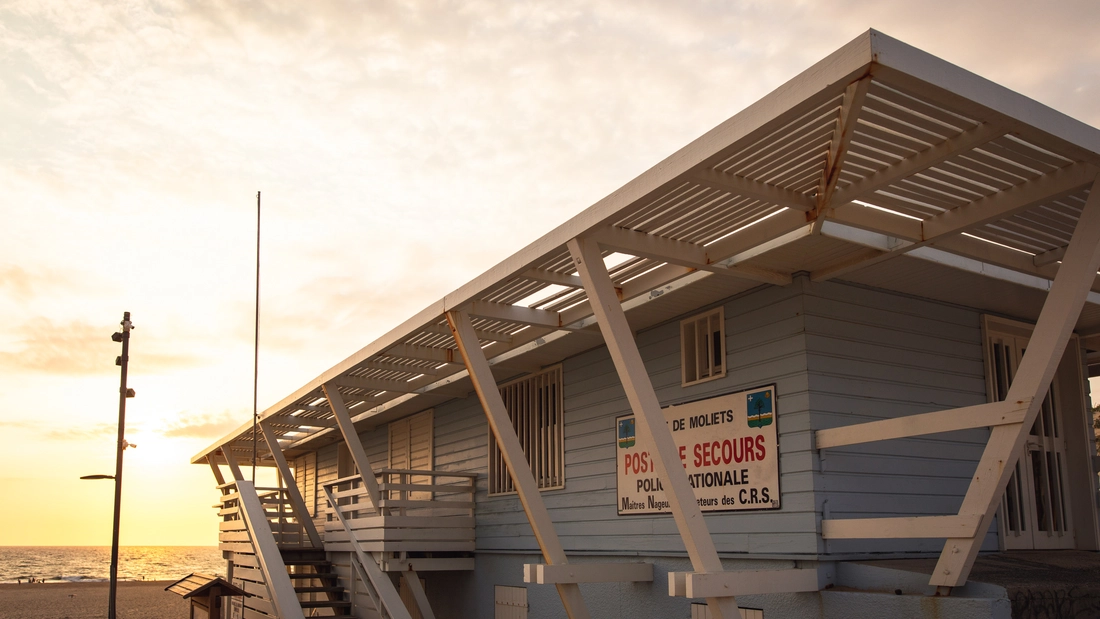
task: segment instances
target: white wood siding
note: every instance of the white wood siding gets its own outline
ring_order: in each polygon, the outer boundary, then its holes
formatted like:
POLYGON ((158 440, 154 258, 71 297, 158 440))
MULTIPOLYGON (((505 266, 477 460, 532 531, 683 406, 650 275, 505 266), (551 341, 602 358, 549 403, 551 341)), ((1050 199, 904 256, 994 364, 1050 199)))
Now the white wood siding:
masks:
MULTIPOLYGON (((942 543, 935 540, 832 540, 826 545, 817 535, 823 513, 832 518, 955 513, 984 444, 986 429, 828 450, 822 462, 812 447, 811 430, 985 402, 985 385, 978 313, 967 309, 838 282, 812 283, 802 278, 789 287, 765 287, 724 302, 727 376, 685 388, 681 386, 679 318, 638 334, 639 346, 661 403, 668 405, 775 383, 777 392, 782 510, 705 515, 720 552, 777 557, 845 556, 878 552, 938 551, 942 543)), ((542 493, 567 553, 682 553, 684 549, 671 515, 617 516, 614 417, 631 412, 607 350, 601 346, 563 361, 566 487, 542 493)), ((475 397, 445 403, 434 408, 434 469, 477 474, 477 549, 484 551, 538 551, 520 502, 514 495, 487 496, 487 423, 475 397)), ((380 465, 389 461, 390 429, 384 426, 360 435, 370 460, 380 465)), ((318 485, 336 477, 336 447, 331 445, 318 452, 318 485)), ((991 534, 985 547, 996 548, 996 538, 991 534)), ((324 520, 325 505, 319 501, 318 518, 324 520)))
MULTIPOLYGON (((721 553, 802 554, 817 553, 816 523, 813 496, 813 458, 810 451, 808 402, 800 299, 795 288, 771 288, 737 298, 725 304, 728 369, 725 377, 686 388, 681 387, 679 320, 640 333, 637 340, 662 404, 672 404, 776 382, 778 393, 782 511, 722 513, 705 516, 721 553)), ((684 547, 671 516, 617 516, 616 504, 615 417, 630 412, 607 349, 602 347, 566 360, 564 364, 566 488, 542 493, 567 552, 684 552, 684 547)), ((478 549, 533 550, 537 549, 518 499, 478 495, 478 549)), ((481 416, 477 403, 437 406, 439 452, 460 453, 445 434, 444 419, 461 409, 465 415, 481 416)), ((484 433, 485 422, 478 420, 479 432, 484 433)), ((484 471, 484 462, 478 461, 476 470, 484 471)))
MULTIPOLYGON (((814 427, 818 429, 984 403, 986 399, 979 313, 973 310, 837 282, 807 284, 805 299, 806 340, 814 427)), ((957 514, 989 433, 985 428, 829 449, 824 452, 816 479, 818 508, 830 519, 957 514)), ((902 551, 942 551, 942 540, 923 540, 830 540, 824 543, 828 554, 839 554, 902 551)), ((995 525, 985 542, 985 549, 996 549, 995 525)))
POLYGON ((312 452, 294 459, 291 464, 294 469, 295 482, 303 498, 310 516, 316 516, 318 504, 317 467, 317 454, 312 452))

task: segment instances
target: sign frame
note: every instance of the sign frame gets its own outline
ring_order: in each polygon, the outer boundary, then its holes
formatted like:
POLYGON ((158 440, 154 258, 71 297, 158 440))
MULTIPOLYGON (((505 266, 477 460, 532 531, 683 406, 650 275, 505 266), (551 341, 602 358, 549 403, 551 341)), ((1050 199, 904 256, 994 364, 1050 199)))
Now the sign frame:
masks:
MULTIPOLYGON (((764 391, 770 391, 772 400, 771 421, 767 425, 773 425, 775 434, 774 453, 774 480, 775 498, 769 502, 752 507, 732 506, 724 508, 720 506, 700 507, 704 515, 714 513, 734 513, 772 511, 782 511, 782 500, 780 453, 780 442, 778 401, 779 397, 777 386, 775 382, 766 384, 694 399, 663 406, 661 410, 663 415, 670 409, 744 394, 747 399, 752 394, 764 391)), ((624 461, 620 451, 635 445, 636 435, 626 439, 620 436, 620 421, 631 420, 637 417, 632 413, 615 416, 615 432, 616 488, 615 506, 618 517, 647 517, 672 515, 671 509, 667 508, 660 511, 642 510, 623 510, 624 495, 622 489, 624 461)), ((693 493, 699 499, 698 491, 693 487, 693 493)), ((672 419, 665 419, 671 427, 672 419)), ((758 415, 755 423, 759 423, 758 415)), ((674 441, 677 434, 673 433, 674 441)), ((746 418, 746 427, 749 422, 746 418)), ((655 470, 652 474, 656 476, 655 470)))

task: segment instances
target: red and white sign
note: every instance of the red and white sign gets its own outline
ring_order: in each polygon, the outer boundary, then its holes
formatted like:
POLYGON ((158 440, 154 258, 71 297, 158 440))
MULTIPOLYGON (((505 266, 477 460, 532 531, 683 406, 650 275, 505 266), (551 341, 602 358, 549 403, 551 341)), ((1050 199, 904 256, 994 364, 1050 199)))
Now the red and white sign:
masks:
MULTIPOLYGON (((779 509, 780 501, 775 396, 774 385, 665 408, 663 412, 701 511, 725 511, 779 509)), ((616 418, 617 488, 618 514, 672 513, 664 488, 663 475, 658 473, 650 442, 639 431, 633 415, 616 418)))

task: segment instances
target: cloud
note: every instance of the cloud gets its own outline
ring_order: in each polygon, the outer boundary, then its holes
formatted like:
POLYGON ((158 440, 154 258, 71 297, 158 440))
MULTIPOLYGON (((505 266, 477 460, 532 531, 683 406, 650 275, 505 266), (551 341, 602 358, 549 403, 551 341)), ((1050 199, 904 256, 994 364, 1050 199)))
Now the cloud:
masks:
MULTIPOLYGON (((54 429, 47 432, 45 436, 50 440, 73 441, 84 441, 92 439, 98 439, 110 437, 117 437, 118 425, 109 423, 100 423, 96 424, 85 424, 69 426, 61 429, 54 429)), ((129 428, 134 432, 137 428, 129 428)))
POLYGON ((180 413, 159 433, 168 438, 217 438, 223 436, 252 417, 250 414, 234 414, 227 411, 216 414, 194 414, 180 413))
POLYGON ((29 268, 16 264, 0 264, 0 292, 10 300, 23 304, 44 297, 54 297, 66 293, 70 298, 75 291, 88 291, 98 282, 96 276, 91 274, 81 277, 74 273, 67 273, 38 265, 29 268))
MULTIPOLYGON (((0 351, 0 368, 28 372, 37 372, 61 375, 80 375, 114 374, 119 371, 114 361, 121 351, 120 345, 112 341, 110 327, 89 324, 78 319, 62 324, 56 324, 49 319, 41 318, 24 323, 14 331, 20 348, 15 352, 0 351)), ((140 356, 140 368, 143 373, 154 373, 195 366, 200 360, 189 355, 159 353, 143 351, 140 356)), ((131 363, 137 360, 131 354, 131 363)))
POLYGON ((32 289, 31 276, 23 269, 15 265, 0 265, 0 290, 20 300, 26 300, 32 296, 32 289))

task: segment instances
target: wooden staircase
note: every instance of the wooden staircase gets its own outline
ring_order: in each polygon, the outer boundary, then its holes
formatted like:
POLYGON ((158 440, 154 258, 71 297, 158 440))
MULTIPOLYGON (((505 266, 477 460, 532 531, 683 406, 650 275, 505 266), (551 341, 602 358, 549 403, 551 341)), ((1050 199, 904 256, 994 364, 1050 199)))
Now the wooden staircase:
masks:
POLYGON ((327 616, 350 617, 351 602, 346 599, 344 587, 338 584, 338 577, 331 562, 326 559, 326 554, 323 549, 283 548, 280 552, 304 614, 308 616, 327 616))

